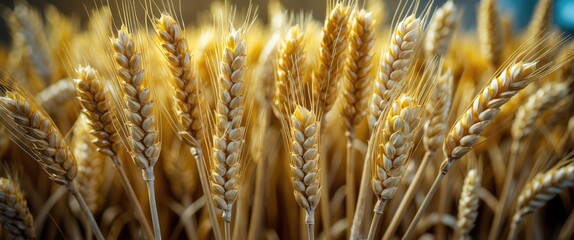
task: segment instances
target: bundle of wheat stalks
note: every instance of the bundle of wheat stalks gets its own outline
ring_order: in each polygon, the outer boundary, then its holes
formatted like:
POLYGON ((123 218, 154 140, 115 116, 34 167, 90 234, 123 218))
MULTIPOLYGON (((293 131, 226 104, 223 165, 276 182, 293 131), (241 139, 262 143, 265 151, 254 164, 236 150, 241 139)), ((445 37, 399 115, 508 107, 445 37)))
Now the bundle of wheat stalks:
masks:
POLYGON ((238 8, 217 2, 193 27, 185 27, 177 3, 124 0, 89 11, 89 23, 83 27, 51 6, 42 14, 21 1, 3 13, 12 37, 11 45, 0 48, 0 155, 3 175, 0 179, 0 208, 1 236, 17 239, 188 239, 471 239, 571 239, 574 231, 573 191, 574 179, 574 43, 550 26, 552 0, 540 0, 528 29, 522 33, 513 33, 511 19, 498 12, 496 0, 481 0, 476 34, 458 26, 464 12, 450 0, 440 6, 404 0, 394 9, 387 9, 378 1, 328 1, 326 20, 321 24, 307 14, 287 12, 276 0, 269 3, 269 23, 257 19, 257 7, 238 8), (394 13, 392 20, 385 21, 386 13, 394 13))

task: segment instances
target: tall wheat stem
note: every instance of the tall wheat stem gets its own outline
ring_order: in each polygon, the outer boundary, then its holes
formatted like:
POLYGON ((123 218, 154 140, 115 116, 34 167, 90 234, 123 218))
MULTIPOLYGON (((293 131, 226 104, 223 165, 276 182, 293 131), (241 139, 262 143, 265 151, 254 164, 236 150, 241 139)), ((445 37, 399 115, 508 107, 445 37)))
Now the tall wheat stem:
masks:
POLYGON ((87 219, 91 229, 98 240, 103 240, 105 239, 94 217, 85 201, 77 189, 75 185, 75 182, 70 182, 68 186, 68 190, 76 199, 79 204, 79 205, 87 219))
POLYGON ((152 166, 146 168, 143 174, 143 178, 146 183, 148 191, 148 193, 150 208, 154 230, 155 239, 159 240, 160 238, 161 240, 161 233, 158 213, 157 208, 157 206, 155 197, 155 193, 154 182, 155 180, 153 168, 152 166))
MULTIPOLYGON (((353 221, 352 216, 354 216, 354 207, 356 206, 355 195, 355 157, 353 145, 353 142, 355 138, 354 130, 350 130, 346 132, 347 138, 346 174, 346 210, 347 226, 351 226, 353 221)), ((349 235, 350 233, 349 229, 348 231, 349 235)))
POLYGON ((361 232, 362 227, 362 223, 364 219, 365 207, 367 203, 371 198, 369 194, 373 194, 369 189, 370 180, 371 176, 371 169, 372 165, 371 161, 373 142, 374 142, 376 134, 371 134, 371 135, 367 149, 367 153, 365 157, 360 185, 359 189, 358 200, 356 204, 355 212, 351 228, 351 232, 350 239, 355 239, 363 237, 364 233, 361 232))
POLYGON ((379 225, 380 219, 384 211, 385 205, 386 207, 387 200, 379 198, 375 206, 374 216, 371 224, 367 239, 369 240, 373 240, 376 234, 378 225, 379 225))

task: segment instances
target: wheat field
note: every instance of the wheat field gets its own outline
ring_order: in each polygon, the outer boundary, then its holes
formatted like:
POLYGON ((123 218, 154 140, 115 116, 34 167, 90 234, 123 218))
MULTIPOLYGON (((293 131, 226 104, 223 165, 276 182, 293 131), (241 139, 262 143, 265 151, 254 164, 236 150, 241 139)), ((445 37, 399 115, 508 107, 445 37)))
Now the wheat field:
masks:
POLYGON ((553 0, 539 0, 530 23, 524 31, 513 30, 511 16, 500 11, 497 0, 477 0, 477 28, 466 29, 460 24, 467 10, 450 0, 438 5, 426 1, 403 0, 391 9, 381 0, 326 0, 326 16, 320 21, 309 10, 289 11, 277 0, 270 0, 265 9, 254 5, 233 5, 233 1, 215 2, 194 21, 185 23, 180 1, 123 0, 93 2, 98 7, 81 9, 90 17, 83 23, 51 6, 39 10, 23 1, 16 1, 13 8, 1 8, 12 43, 0 47, 0 238, 5 239, 320 239, 573 239, 574 226, 574 41, 551 25, 553 0), (268 20, 257 17, 265 11, 268 20))

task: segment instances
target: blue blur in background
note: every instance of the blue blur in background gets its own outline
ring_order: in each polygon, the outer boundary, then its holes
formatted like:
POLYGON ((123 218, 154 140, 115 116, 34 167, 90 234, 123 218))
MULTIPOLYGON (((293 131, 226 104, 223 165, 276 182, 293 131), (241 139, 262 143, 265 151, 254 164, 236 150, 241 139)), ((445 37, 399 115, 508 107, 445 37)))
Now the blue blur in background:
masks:
MULTIPOLYGON (((523 30, 528 24, 538 1, 536 0, 499 0, 499 5, 502 12, 509 13, 513 17, 515 30, 523 30)), ((555 0, 554 3, 554 18, 553 16, 554 25, 563 31, 574 35, 574 0, 555 0)))

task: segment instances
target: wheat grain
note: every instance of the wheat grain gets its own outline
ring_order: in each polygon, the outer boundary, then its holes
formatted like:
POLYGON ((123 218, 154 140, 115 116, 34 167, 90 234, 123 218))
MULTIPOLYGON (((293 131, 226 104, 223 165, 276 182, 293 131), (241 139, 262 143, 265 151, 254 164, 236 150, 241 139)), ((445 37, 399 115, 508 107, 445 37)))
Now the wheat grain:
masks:
POLYGON ((241 168, 241 156, 245 138, 245 127, 241 124, 245 106, 243 79, 245 73, 246 61, 246 45, 243 37, 244 29, 235 29, 230 26, 230 31, 226 37, 220 61, 218 85, 218 93, 216 113, 215 133, 213 137, 213 163, 211 173, 211 186, 212 196, 215 206, 224 212, 223 217, 224 221, 228 223, 231 221, 231 216, 232 204, 236 201, 239 190, 239 179, 241 168))
POLYGON ((324 25, 319 57, 319 63, 314 73, 313 88, 314 93, 318 98, 317 104, 323 113, 328 112, 334 104, 337 96, 337 88, 340 73, 343 67, 344 59, 344 54, 347 44, 348 21, 351 9, 342 2, 335 5, 328 15, 324 25))
POLYGON ((401 82, 408 71, 411 63, 413 59, 417 41, 421 28, 421 21, 413 15, 407 17, 397 24, 391 37, 391 41, 388 47, 384 52, 380 61, 380 65, 374 82, 372 88, 373 93, 369 105, 368 121, 371 129, 375 126, 378 119, 388 103, 388 101, 395 97, 400 90, 401 82))
POLYGON ((480 186, 481 178, 476 169, 469 170, 465 179, 458 207, 458 216, 457 227, 455 235, 459 237, 454 239, 468 239, 470 238, 469 234, 475 224, 475 221, 478 215, 479 198, 478 197, 477 190, 480 186))
POLYGON ((366 113, 371 82, 370 73, 372 66, 372 50, 374 43, 375 21, 372 17, 371 13, 364 10, 362 10, 353 14, 349 36, 349 45, 347 49, 344 72, 346 76, 343 78, 342 87, 342 94, 340 98, 342 109, 341 111, 344 119, 344 124, 347 130, 350 131, 359 125, 366 113))
POLYGON ((509 235, 509 239, 515 239, 518 232, 518 228, 524 216, 541 208, 550 200, 555 196, 560 193, 566 188, 574 186, 574 164, 569 164, 559 168, 555 168, 543 173, 536 175, 522 190, 517 199, 517 207, 512 221, 511 230, 509 235))
POLYGON ((17 183, 7 178, 0 178, 0 220, 10 239, 36 239, 36 237, 33 218, 27 205, 27 202, 22 191, 17 183))
POLYGON ((201 105, 202 97, 198 82, 194 72, 193 58, 187 46, 184 31, 178 23, 169 15, 162 14, 160 18, 155 20, 154 26, 164 53, 168 63, 172 79, 171 84, 176 93, 172 97, 174 104, 174 110, 177 117, 177 124, 178 133, 188 144, 197 145, 194 141, 198 141, 202 139, 202 134, 203 124, 201 120, 201 105))
POLYGON ((273 105, 276 115, 284 121, 288 123, 291 113, 295 110, 295 105, 291 103, 295 100, 289 93, 296 89, 300 88, 303 80, 303 74, 305 71, 305 65, 304 61, 306 56, 305 47, 304 34, 296 24, 295 26, 291 27, 279 46, 276 63, 276 74, 275 89, 273 97, 273 105))
POLYGON ((447 1, 444 5, 437 9, 433 16, 430 22, 424 44, 425 51, 427 57, 431 57, 437 55, 444 56, 447 52, 449 48, 452 37, 454 34, 456 26, 456 17, 457 9, 452 1, 447 1))
POLYGON ((481 52, 485 59, 487 59, 490 63, 496 67, 502 62, 502 51, 504 47, 503 37, 501 26, 500 14, 495 0, 481 0, 478 13, 477 28, 480 44, 481 52))

